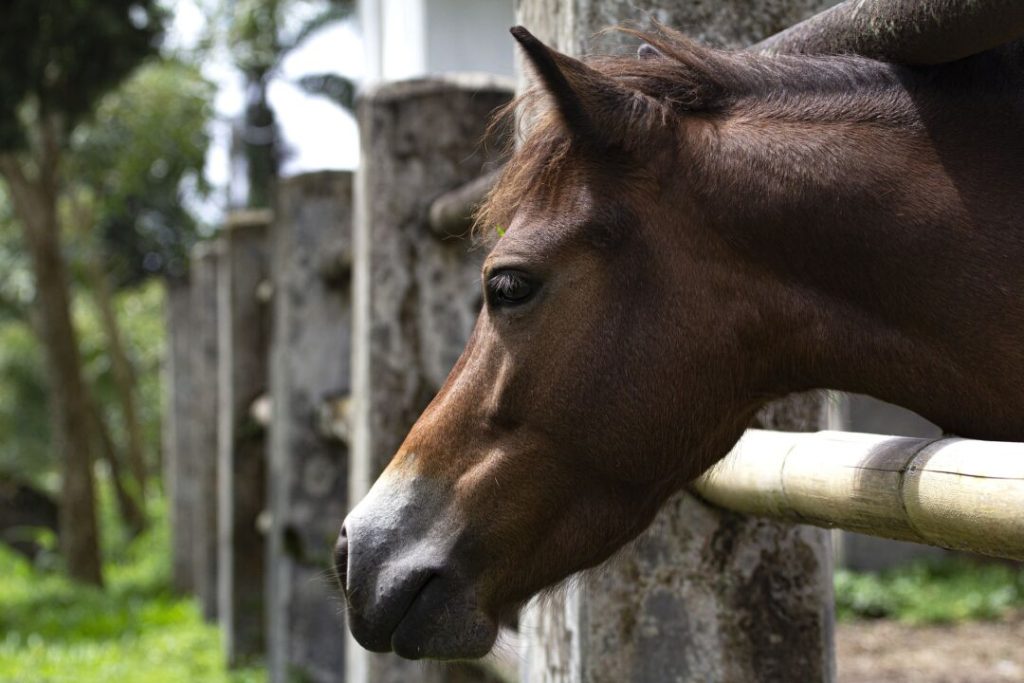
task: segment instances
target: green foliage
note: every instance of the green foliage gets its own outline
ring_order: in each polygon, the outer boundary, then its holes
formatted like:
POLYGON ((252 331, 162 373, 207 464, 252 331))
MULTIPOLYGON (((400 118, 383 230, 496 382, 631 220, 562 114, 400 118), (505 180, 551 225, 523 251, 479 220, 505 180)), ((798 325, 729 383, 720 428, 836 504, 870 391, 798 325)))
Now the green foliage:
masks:
MULTIPOLYGON (((248 96, 242 130, 237 139, 245 158, 248 188, 247 207, 270 206, 282 150, 276 116, 267 97, 267 87, 286 56, 324 26, 351 16, 355 8, 355 0, 233 0, 227 5, 225 32, 234 63, 246 76, 248 96)), ((353 84, 343 77, 333 74, 320 74, 301 79, 298 85, 310 93, 323 96, 343 107, 351 108, 354 90, 353 84)))
POLYGON ((10 213, 10 208, 0 186, 0 379, 0 471, 47 489, 47 476, 54 466, 49 435, 51 429, 46 392, 47 378, 41 350, 29 324, 28 306, 35 293, 34 284, 27 257, 21 245, 21 237, 10 213))
POLYGON ((0 322, 6 322, 10 320, 24 320, 28 303, 34 294, 34 284, 28 257, 22 246, 21 235, 14 221, 10 205, 2 184, 0 182, 0 322))
POLYGON ((209 141, 208 124, 212 117, 213 85, 201 76, 197 67, 173 60, 152 60, 141 67, 119 87, 100 100, 93 115, 75 130, 71 142, 64 176, 77 201, 88 201, 95 216, 109 257, 106 269, 115 271, 119 282, 134 282, 159 272, 181 277, 186 269, 186 253, 196 237, 194 221, 184 207, 183 183, 188 183, 191 190, 203 195, 209 189, 202 173, 209 141))
POLYGON ((53 455, 49 438, 50 428, 46 388, 47 379, 42 355, 35 337, 28 325, 19 320, 9 320, 0 324, 0 377, 4 378, 0 386, 0 471, 31 481, 41 486, 47 485, 46 476, 53 467, 53 455))
POLYGON ((1024 608, 1024 569, 1001 564, 982 564, 961 558, 939 561, 919 562, 877 574, 851 572, 843 569, 836 572, 835 581, 837 614, 841 619, 862 618, 892 618, 911 623, 941 623, 972 619, 995 619, 1016 608, 1024 608))
MULTIPOLYGON (((51 425, 35 418, 46 413, 42 379, 27 332, 35 323, 30 313, 33 303, 48 306, 48 324, 35 331, 50 351, 49 398, 64 415, 85 416, 91 399, 79 391, 79 355, 61 346, 59 336, 80 347, 103 414, 122 418, 112 431, 131 438, 111 439, 106 428, 91 431, 103 437, 105 452, 116 453, 121 440, 137 481, 145 476, 145 453, 159 452, 157 364, 155 360, 135 374, 131 357, 140 358, 139 350, 161 347, 162 334, 152 346, 130 339, 123 354, 117 316, 111 314, 111 285, 137 284, 153 272, 185 273, 185 252, 195 234, 192 218, 182 208, 182 184, 188 179, 200 191, 212 89, 194 69, 179 63, 153 61, 135 70, 157 51, 165 14, 157 0, 7 0, 0 28, 0 151, 5 189, 12 191, 18 219, 33 248, 35 271, 27 289, 7 277, 0 278, 0 339, 9 338, 0 365, 10 369, 0 387, 0 466, 36 479, 60 476, 54 457, 42 457, 51 425), (103 323, 84 337, 67 323, 70 312, 80 319, 77 328, 90 326, 89 304, 101 306, 103 323), (140 377, 148 435, 139 435, 133 373, 140 377), (83 263, 96 300, 83 297, 79 283, 64 273, 83 263), (117 393, 103 388, 112 383, 108 346, 115 350, 117 393), (68 299, 74 300, 76 311, 63 310, 68 299), (62 255, 60 243, 70 246, 62 255), (122 410, 107 410, 116 403, 122 410)), ((84 579, 99 582, 91 498, 66 487, 62 505, 74 514, 62 515, 62 545, 73 553, 67 566, 84 579)), ((81 420, 53 423, 63 437, 65 473, 90 483, 90 427, 81 420)), ((12 264, 16 272, 29 271, 18 249, 7 249, 12 220, 5 200, 0 208, 0 265, 12 264)))
POLYGON ((120 81, 147 56, 153 54, 162 32, 163 13, 156 0, 5 0, 0 28, 0 103, 0 150, 18 149, 31 138, 23 123, 26 112, 30 120, 39 120, 52 114, 68 129, 90 111, 96 99, 120 81))
POLYGON ((173 596, 168 587, 168 527, 161 510, 157 508, 151 530, 126 546, 111 553, 105 571, 109 586, 103 591, 73 583, 56 574, 38 572, 22 559, 0 546, 0 646, 0 682, 21 683, 108 683, 115 680, 136 683, 178 683, 182 681, 201 681, 205 683, 260 683, 266 676, 256 668, 226 674, 217 629, 204 623, 194 601, 173 596))
MULTIPOLYGON (((165 336, 164 305, 164 283, 151 278, 137 287, 120 291, 115 298, 114 303, 126 347, 136 369, 139 416, 148 452, 156 452, 160 446, 161 404, 161 382, 160 369, 164 353, 165 336)), ((124 443, 123 414, 111 407, 116 405, 117 395, 107 343, 93 299, 80 293, 75 302, 75 324, 78 331, 83 362, 83 372, 111 425, 116 441, 124 443)))
POLYGON ((234 0, 230 5, 228 41, 234 60, 238 67, 251 78, 259 78, 279 65, 282 58, 310 36, 329 24, 349 17, 355 10, 355 0, 234 0))
POLYGON ((247 75, 259 78, 276 63, 280 50, 278 28, 281 0, 242 0, 231 3, 232 13, 228 38, 233 58, 238 67, 247 75))
POLYGON ((210 102, 214 93, 213 85, 202 77, 196 66, 170 60, 155 60, 146 63, 118 88, 102 98, 88 122, 75 131, 69 162, 74 182, 95 188, 107 210, 118 210, 125 197, 147 194, 153 183, 162 184, 168 182, 176 189, 177 181, 189 174, 200 172, 209 137, 204 129, 212 114, 210 102))
MULTIPOLYGON (((50 428, 47 399, 47 380, 41 350, 26 317, 0 318, 0 415, 0 470, 53 490, 54 455, 50 448, 50 428)), ((137 368, 140 416, 150 453, 159 449, 161 390, 159 370, 164 350, 163 284, 151 279, 141 286, 119 292, 114 301, 127 346, 137 368)), ((119 411, 104 408, 114 405, 116 398, 106 341, 93 300, 80 292, 75 301, 75 321, 79 334, 85 374, 101 406, 109 416, 116 436, 124 430, 119 411)), ((0 263, 4 251, 0 248, 0 263)))

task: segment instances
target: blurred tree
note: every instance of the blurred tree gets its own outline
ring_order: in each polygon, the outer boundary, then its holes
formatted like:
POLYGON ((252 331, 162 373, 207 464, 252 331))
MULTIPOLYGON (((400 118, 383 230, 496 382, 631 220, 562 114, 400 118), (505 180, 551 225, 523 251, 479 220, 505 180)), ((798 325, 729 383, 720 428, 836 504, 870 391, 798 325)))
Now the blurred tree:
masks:
POLYGON ((64 463, 60 506, 60 543, 69 576, 86 582, 102 584, 92 463, 91 416, 75 328, 72 324, 68 269, 62 255, 58 200, 62 184, 62 162, 72 128, 91 111, 97 99, 127 76, 143 59, 154 53, 162 30, 163 14, 155 0, 106 0, 100 4, 80 0, 6 0, 0 31, 0 114, 0 176, 4 180, 31 259, 35 290, 35 310, 49 377, 54 439, 64 463))
MULTIPOLYGON (((31 304, 34 294, 30 267, 17 233, 5 193, 0 192, 0 327, 0 422, 0 481, 26 482, 44 489, 48 488, 55 468, 47 416, 47 380, 37 340, 41 335, 33 326, 38 324, 39 315, 32 315, 31 304)), ((132 537, 145 527, 145 518, 140 503, 128 491, 121 473, 120 461, 108 426, 103 418, 106 393, 102 391, 103 372, 91 377, 85 373, 90 387, 90 416, 93 423, 93 444, 107 463, 122 520, 132 537), (104 400, 97 400, 97 391, 104 400)), ((85 348, 95 355, 95 347, 102 344, 102 354, 107 356, 106 341, 94 341, 99 335, 76 321, 75 327, 85 348)), ((90 313, 86 319, 99 317, 90 313)))
MULTIPOLYGON (((147 471, 143 425, 138 412, 136 371, 114 308, 113 293, 120 286, 134 284, 158 272, 173 277, 184 276, 187 250, 196 238, 195 222, 184 207, 183 187, 186 183, 196 193, 207 190, 202 173, 208 142, 207 125, 211 115, 212 85, 203 79, 195 67, 171 60, 150 62, 98 103, 95 114, 73 132, 65 173, 66 195, 79 246, 81 273, 94 300, 104 334, 113 384, 121 413, 127 459, 137 497, 144 499, 147 471)), ((94 418, 105 450, 115 447, 101 413, 94 418)), ((114 469, 118 461, 116 455, 108 459, 114 469)), ((126 499, 121 509, 130 513, 126 499)), ((128 520, 136 532, 142 528, 128 520)))
POLYGON ((25 253, 9 201, 0 183, 0 375, 3 379, 0 394, 0 476, 27 481, 45 487, 47 475, 54 470, 48 417, 45 364, 32 328, 33 318, 30 314, 34 290, 30 261, 25 253))
POLYGON ((44 362, 31 328, 26 323, 7 319, 0 326, 0 373, 3 377, 3 390, 0 394, 0 434, 4 435, 0 443, 0 476, 4 475, 30 481, 39 485, 46 483, 46 475, 53 470, 52 446, 49 434, 51 426, 48 420, 45 370, 44 362))
POLYGON ((136 284, 154 275, 181 277, 187 272, 188 251, 197 238, 196 223, 189 211, 187 192, 200 197, 210 190, 202 172, 210 140, 207 128, 213 116, 214 85, 204 79, 195 65, 172 59, 149 62, 101 100, 93 116, 77 128, 73 136, 67 176, 74 189, 85 192, 95 205, 100 244, 114 289, 136 284))
MULTIPOLYGON (((268 100, 268 86, 286 57, 312 35, 327 25, 349 17, 355 11, 355 0, 228 0, 230 9, 228 40, 233 59, 244 75, 246 83, 246 105, 242 127, 233 143, 241 147, 246 168, 248 192, 247 207, 270 207, 282 153, 280 136, 275 114, 268 100), (286 17, 299 19, 288 22, 286 17)), ((353 107, 354 87, 350 80, 336 74, 327 73, 305 76, 297 84, 311 94, 319 94, 348 109, 353 107)))
POLYGON ((27 322, 27 308, 33 291, 31 270, 29 262, 24 253, 10 203, 2 184, 0 184, 0 325, 12 322, 27 322))

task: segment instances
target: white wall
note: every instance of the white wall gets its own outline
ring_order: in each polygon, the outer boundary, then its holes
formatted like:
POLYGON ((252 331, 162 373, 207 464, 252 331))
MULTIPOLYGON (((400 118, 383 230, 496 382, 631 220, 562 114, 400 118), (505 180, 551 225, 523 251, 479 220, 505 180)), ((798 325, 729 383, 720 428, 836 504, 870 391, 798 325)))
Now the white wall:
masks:
POLYGON ((428 6, 433 0, 381 0, 382 8, 382 52, 381 59, 383 80, 394 80, 405 79, 423 75, 427 61, 427 35, 424 29, 427 19, 428 6))
POLYGON ((403 79, 454 72, 483 72, 507 76, 513 76, 513 42, 507 30, 514 22, 513 0, 360 0, 359 10, 366 48, 367 83, 403 79))
POLYGON ((512 77, 514 73, 514 41, 507 30, 514 24, 514 8, 512 0, 430 0, 431 10, 427 16, 427 73, 442 73, 454 71, 477 71, 512 77))

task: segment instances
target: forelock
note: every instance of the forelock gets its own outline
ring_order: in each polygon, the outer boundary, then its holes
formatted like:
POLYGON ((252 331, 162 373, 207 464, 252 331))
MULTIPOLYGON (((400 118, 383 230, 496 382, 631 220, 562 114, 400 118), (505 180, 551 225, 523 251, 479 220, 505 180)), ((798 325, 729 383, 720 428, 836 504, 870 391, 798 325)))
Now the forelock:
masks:
MULTIPOLYGON (((633 101, 645 106, 631 106, 618 113, 623 126, 628 126, 635 146, 663 144, 664 138, 653 135, 657 130, 674 132, 680 117, 693 114, 715 116, 735 108, 756 109, 760 116, 815 119, 856 117, 861 109, 851 105, 851 99, 872 92, 883 93, 902 86, 900 67, 854 56, 766 55, 748 51, 729 52, 703 46, 671 29, 660 26, 658 32, 648 33, 618 28, 654 47, 661 57, 601 56, 585 58, 586 64, 637 96, 633 101)), ((553 203, 587 168, 586 146, 570 134, 547 92, 535 85, 498 113, 492 127, 510 126, 515 134, 507 136, 510 157, 503 174, 475 216, 475 233, 486 238, 507 228, 518 207, 524 203, 553 203)), ((895 108, 891 117, 904 115, 903 109, 895 108)))
MULTIPOLYGON (((589 151, 584 143, 570 133, 547 92, 538 85, 534 85, 497 113, 492 124, 492 130, 509 126, 515 134, 505 136, 510 146, 510 159, 497 183, 476 213, 473 230, 478 237, 491 238, 507 229, 518 207, 527 202, 543 206, 555 203, 585 169, 589 151)), ((730 56, 699 45, 675 32, 665 29, 656 34, 640 33, 623 29, 655 47, 663 56, 656 59, 639 59, 634 56, 597 56, 584 59, 587 65, 614 80, 618 85, 635 93, 645 106, 632 107, 621 112, 624 126, 628 126, 638 140, 651 139, 657 130, 668 130, 678 115, 687 112, 712 111, 726 106, 728 89, 723 79, 725 69, 721 62, 730 56)))

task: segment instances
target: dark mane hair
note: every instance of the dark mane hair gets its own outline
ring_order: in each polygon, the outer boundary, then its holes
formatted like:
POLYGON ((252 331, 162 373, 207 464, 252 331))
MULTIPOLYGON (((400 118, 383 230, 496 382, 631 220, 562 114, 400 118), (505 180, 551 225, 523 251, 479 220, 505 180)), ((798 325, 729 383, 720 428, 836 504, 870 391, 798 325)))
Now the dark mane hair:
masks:
MULTIPOLYGON (((892 96, 906 76, 901 67, 855 56, 777 56, 745 51, 726 51, 704 46, 673 30, 663 27, 654 33, 618 28, 655 48, 661 56, 643 59, 633 56, 595 56, 582 59, 587 66, 635 94, 642 105, 622 112, 623 121, 641 142, 658 130, 672 130, 681 116, 721 117, 740 109, 765 117, 810 120, 854 120, 905 119, 907 111, 901 96, 892 96), (889 95, 881 106, 866 107, 863 103, 866 93, 889 95)), ((545 88, 539 82, 496 113, 491 132, 508 125, 516 134, 504 136, 510 146, 510 160, 497 184, 476 213, 474 231, 479 235, 506 228, 517 206, 527 197, 553 201, 573 170, 577 144, 545 88)))

